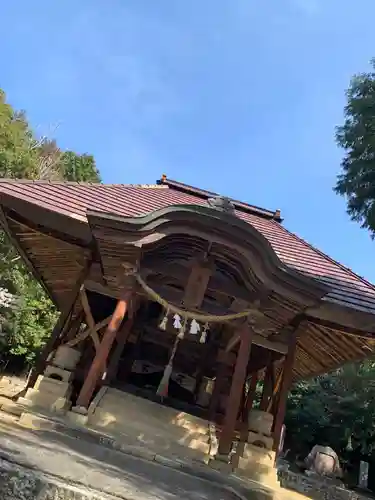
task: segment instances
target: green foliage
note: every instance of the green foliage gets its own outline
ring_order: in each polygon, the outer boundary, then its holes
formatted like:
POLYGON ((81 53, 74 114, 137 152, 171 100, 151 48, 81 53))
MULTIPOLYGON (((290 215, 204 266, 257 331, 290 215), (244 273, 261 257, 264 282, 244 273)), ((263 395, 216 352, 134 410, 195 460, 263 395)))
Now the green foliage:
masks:
POLYGON ((328 445, 334 448, 341 456, 350 459, 351 452, 355 450, 364 455, 371 455, 375 450, 375 428, 372 424, 375 420, 375 363, 372 359, 362 363, 347 365, 333 373, 325 375, 309 381, 304 381, 295 385, 289 397, 286 419, 287 433, 290 439, 296 435, 299 439, 287 444, 293 447, 295 452, 305 456, 314 444, 328 445))
POLYGON ((33 280, 21 269, 18 271, 21 284, 18 291, 20 299, 18 307, 10 310, 6 317, 5 331, 9 333, 6 335, 7 343, 7 352, 13 356, 20 356, 29 364, 33 362, 36 354, 44 344, 50 333, 57 319, 57 312, 41 286, 33 280))
POLYGON ((86 154, 79 155, 71 151, 65 151, 61 157, 61 169, 64 180, 70 181, 89 182, 96 183, 101 182, 100 174, 96 167, 94 157, 86 154))
MULTIPOLYGON (((0 231, 0 288, 6 289, 18 299, 17 306, 12 308, 0 306, 0 357, 17 357, 30 364, 51 332, 57 317, 57 311, 45 292, 29 273, 17 253, 4 234, 0 231)), ((93 157, 85 154, 80 155, 70 151, 64 152, 60 150, 54 140, 35 137, 27 121, 25 114, 17 112, 6 101, 5 94, 0 88, 0 177, 15 178, 93 182, 100 182, 100 176, 93 157)))
POLYGON ((26 120, 24 113, 15 112, 5 99, 5 94, 0 88, 0 176, 11 178, 35 178, 37 171, 37 152, 32 148, 35 142, 31 131, 26 120))
POLYGON ((339 194, 347 197, 347 210, 352 219, 361 223, 362 227, 369 229, 373 237, 375 236, 375 60, 372 60, 372 71, 356 75, 352 80, 347 93, 347 103, 345 107, 345 119, 343 125, 337 128, 336 139, 339 146, 344 149, 345 155, 341 164, 342 169, 334 189, 339 194))

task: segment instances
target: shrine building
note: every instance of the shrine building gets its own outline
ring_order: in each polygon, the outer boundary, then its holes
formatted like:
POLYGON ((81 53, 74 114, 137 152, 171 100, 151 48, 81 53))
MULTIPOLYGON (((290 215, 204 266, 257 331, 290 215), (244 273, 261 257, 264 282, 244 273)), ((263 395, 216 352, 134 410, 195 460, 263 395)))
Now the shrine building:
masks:
POLYGON ((373 354, 375 327, 375 286, 285 229, 279 210, 270 211, 177 182, 163 177, 154 185, 117 185, 11 180, 0 180, 0 222, 26 264, 60 311, 60 315, 24 392, 17 402, 26 410, 34 408, 59 415, 76 424, 88 426, 156 449, 193 457, 221 470, 236 470, 250 478, 275 477, 275 458, 280 446, 288 392, 293 382, 322 374, 373 354))

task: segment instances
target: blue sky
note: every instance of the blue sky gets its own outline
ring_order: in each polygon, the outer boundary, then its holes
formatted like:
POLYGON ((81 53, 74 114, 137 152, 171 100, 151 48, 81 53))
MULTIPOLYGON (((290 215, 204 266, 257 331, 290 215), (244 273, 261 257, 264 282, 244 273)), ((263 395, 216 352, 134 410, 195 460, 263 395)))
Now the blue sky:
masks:
POLYGON ((345 210, 345 202, 332 192, 342 153, 334 145, 334 127, 342 121, 345 92, 352 74, 367 70, 369 60, 375 56, 374 0, 254 0, 83 0, 75 1, 19 0, 3 4, 0 36, 1 56, 0 83, 12 105, 26 110, 33 126, 43 135, 58 126, 55 134, 61 147, 94 154, 105 182, 152 183, 164 173, 176 180, 221 193, 270 209, 280 208, 287 227, 360 274, 375 282, 374 245, 367 233, 349 220, 345 210))

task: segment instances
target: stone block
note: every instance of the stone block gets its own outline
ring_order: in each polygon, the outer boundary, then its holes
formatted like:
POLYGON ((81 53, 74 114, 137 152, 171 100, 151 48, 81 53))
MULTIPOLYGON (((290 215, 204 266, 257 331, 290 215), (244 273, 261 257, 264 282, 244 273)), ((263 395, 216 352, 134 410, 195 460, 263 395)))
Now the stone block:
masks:
POLYGON ((18 403, 27 406, 47 409, 51 411, 63 412, 69 409, 70 404, 71 386, 67 383, 58 381, 54 379, 50 379, 44 376, 39 376, 35 385, 35 388, 29 388, 24 397, 18 399, 18 403))
POLYGON ((83 406, 74 406, 72 409, 73 412, 83 415, 88 415, 89 413, 89 411, 83 406))
POLYGON ((248 442, 249 444, 253 444, 257 446, 261 446, 260 445, 269 450, 272 450, 273 446, 273 441, 274 441, 272 437, 257 433, 250 431, 248 434, 248 442))
POLYGON ((68 370, 63 369, 53 365, 48 365, 45 370, 44 372, 44 376, 49 378, 67 383, 71 382, 72 379, 74 375, 74 373, 68 370))
POLYGON ((249 414, 248 425, 250 430, 256 433, 262 434, 266 436, 271 436, 272 432, 273 419, 274 419, 273 415, 267 412, 262 411, 258 410, 252 410, 249 414))
POLYGON ((211 379, 207 377, 203 377, 203 380, 200 387, 197 402, 197 404, 203 407, 207 407, 209 405, 210 399, 211 398, 214 386, 214 381, 211 379))
POLYGON ((28 389, 24 398, 18 398, 18 402, 26 406, 33 406, 43 408, 50 409, 55 402, 58 398, 56 395, 48 393, 43 393, 37 390, 31 388, 28 389))
POLYGON ((57 367, 70 371, 74 371, 78 363, 82 353, 78 350, 64 345, 59 347, 58 347, 54 356, 52 364, 57 367))
POLYGON ((40 375, 37 380, 35 384, 34 389, 42 393, 47 393, 56 396, 56 398, 61 397, 70 398, 71 393, 72 389, 70 383, 64 382, 46 377, 44 375, 40 375))
POLYGON ((71 402, 65 398, 58 398, 51 406, 52 411, 57 412, 65 413, 66 411, 70 410, 71 406, 71 402))
POLYGON ((22 405, 16 402, 9 400, 9 401, 2 403, 0 407, 1 411, 2 411, 11 415, 18 416, 20 416, 24 410, 23 409, 22 405))
POLYGON ((76 425, 81 426, 86 426, 88 419, 87 415, 80 414, 73 411, 68 411, 66 414, 67 417, 70 422, 76 425))
POLYGON ((40 429, 40 418, 37 417, 32 414, 27 412, 23 412, 20 418, 18 423, 24 427, 31 429, 37 430, 40 429))
POLYGON ((244 444, 243 449, 242 456, 239 456, 237 466, 238 470, 243 477, 266 484, 271 487, 278 487, 277 471, 275 465, 275 452, 266 449, 260 448, 250 444, 244 444))

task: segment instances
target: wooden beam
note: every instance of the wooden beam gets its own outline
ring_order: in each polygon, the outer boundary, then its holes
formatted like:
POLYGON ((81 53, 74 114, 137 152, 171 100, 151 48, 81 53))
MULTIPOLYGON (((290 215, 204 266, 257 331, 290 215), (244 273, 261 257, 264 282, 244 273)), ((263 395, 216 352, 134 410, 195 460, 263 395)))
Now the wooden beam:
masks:
MULTIPOLYGON (((253 339, 252 343, 260 347, 283 354, 287 354, 286 353, 288 349, 288 346, 282 343, 278 342, 274 342, 267 339, 259 335, 253 334, 253 339)), ((240 340, 240 333, 235 333, 229 341, 225 349, 228 353, 237 345, 240 340)))
POLYGON ((111 288, 108 286, 101 283, 98 283, 92 280, 86 280, 84 284, 86 290, 90 291, 107 296, 112 298, 119 299, 121 295, 121 293, 119 290, 111 288))
MULTIPOLYGON (((80 332, 75 338, 71 339, 67 342, 66 341, 66 346, 73 347, 83 341, 89 336, 91 331, 89 326, 84 331, 80 332)), ((95 325, 94 331, 97 332, 99 331, 110 322, 112 316, 108 316, 108 317, 102 320, 95 325)))
POLYGON ((100 343, 99 337, 97 333, 95 321, 92 314, 87 295, 83 285, 80 291, 80 297, 83 309, 85 314, 86 320, 89 330, 89 334, 91 337, 94 344, 96 350, 98 350, 100 343))
MULTIPOLYGON (((306 316, 307 320, 314 324, 325 327, 338 332, 338 333, 345 334, 349 336, 360 337, 371 339, 375 339, 375 327, 374 316, 367 313, 362 313, 363 316, 367 318, 372 316, 371 320, 366 322, 361 328, 356 328, 350 325, 345 325, 337 323, 333 320, 329 319, 320 318, 311 314, 306 316)), ((353 310, 353 315, 357 316, 361 315, 361 311, 353 310)), ((345 311, 346 312, 345 319, 351 315, 345 311)), ((320 310, 318 310, 316 314, 318 315, 320 310)), ((336 310, 340 310, 338 306, 336 310)), ((345 307, 340 308, 345 310, 345 307)), ((339 317, 341 316, 340 312, 338 316, 339 317)), ((325 304, 326 308, 328 306, 325 304)), ((349 323, 349 319, 347 322, 349 323)))
MULTIPOLYGON (((217 277, 214 275, 210 277, 207 285, 207 289, 212 291, 243 300, 247 302, 253 302, 258 296, 258 292, 250 291, 243 287, 237 285, 232 281, 217 277)), ((153 268, 148 267, 142 270, 147 274, 153 273, 156 274, 161 274, 165 276, 175 278, 183 284, 185 284, 190 273, 189 267, 176 263, 172 264, 158 265, 156 264, 153 268)))
POLYGON ((192 267, 188 276, 188 280, 185 288, 183 302, 184 306, 188 309, 195 309, 200 308, 203 302, 208 283, 214 271, 214 267, 205 263, 195 262, 192 267))
POLYGON ((104 371, 107 360, 118 330, 127 312, 132 293, 130 290, 124 293, 123 298, 118 301, 115 310, 104 334, 98 350, 92 363, 86 378, 79 394, 76 405, 80 407, 88 408, 91 399, 97 384, 104 371))
POLYGON ((253 331, 248 324, 242 325, 241 338, 241 342, 238 353, 229 396, 221 435, 219 444, 218 455, 228 456, 231 450, 234 436, 241 397, 247 373, 247 368, 251 350, 253 331))

